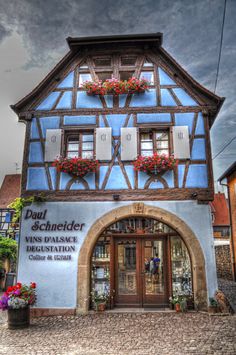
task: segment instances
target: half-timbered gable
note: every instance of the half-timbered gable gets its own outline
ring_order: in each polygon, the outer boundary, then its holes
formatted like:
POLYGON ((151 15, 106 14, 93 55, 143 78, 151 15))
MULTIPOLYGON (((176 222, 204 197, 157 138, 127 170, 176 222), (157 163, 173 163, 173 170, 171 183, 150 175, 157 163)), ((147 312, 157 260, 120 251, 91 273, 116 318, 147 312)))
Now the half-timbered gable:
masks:
POLYGON ((209 132, 209 127, 221 104, 222 100, 197 84, 161 47, 161 35, 155 35, 139 41, 131 39, 117 41, 116 47, 100 42, 95 38, 84 43, 78 39, 67 39, 71 50, 59 71, 55 70, 31 97, 26 98, 27 105, 21 102, 13 107, 20 115, 20 119, 27 121, 27 130, 24 160, 23 193, 42 191, 48 191, 52 197, 66 192, 65 196, 70 197, 91 198, 89 192, 97 192, 91 196, 95 199, 110 199, 108 192, 113 191, 119 192, 121 199, 138 199, 142 198, 165 199, 188 199, 193 197, 202 200, 211 199, 213 189, 209 132), (81 85, 88 80, 105 80, 111 78, 124 80, 133 76, 147 79, 149 83, 149 90, 143 93, 115 95, 88 95, 81 85), (100 165, 96 172, 88 174, 82 178, 74 178, 65 173, 58 173, 52 163, 57 155, 72 155, 76 152, 67 150, 78 146, 78 156, 100 159, 100 165), (137 155, 148 155, 155 152, 172 155, 179 159, 178 167, 163 174, 149 175, 142 172, 135 172, 132 164, 137 155), (129 144, 125 144, 126 136, 131 133, 129 144), (101 138, 106 134, 108 138, 104 143, 101 138))

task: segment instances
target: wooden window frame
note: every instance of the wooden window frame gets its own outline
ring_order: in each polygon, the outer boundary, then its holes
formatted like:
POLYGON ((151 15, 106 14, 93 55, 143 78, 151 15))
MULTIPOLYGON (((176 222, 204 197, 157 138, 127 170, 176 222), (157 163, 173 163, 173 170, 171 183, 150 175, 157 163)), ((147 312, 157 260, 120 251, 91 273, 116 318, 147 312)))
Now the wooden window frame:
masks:
MULTIPOLYGON (((157 152, 157 150, 161 150, 162 149, 158 149, 156 144, 157 140, 155 138, 154 140, 155 134, 155 133, 162 132, 167 132, 168 136, 168 147, 169 157, 171 154, 173 145, 171 139, 171 131, 170 127, 157 127, 153 128, 140 128, 139 131, 138 136, 139 140, 138 145, 138 151, 139 155, 142 155, 141 142, 141 134, 144 133, 152 133, 153 153, 153 154, 157 152)), ((163 149, 164 151, 164 148, 163 149)))
POLYGON ((92 135, 93 137, 93 155, 91 159, 90 157, 91 160, 95 158, 95 130, 93 129, 68 129, 64 131, 63 138, 63 156, 66 157, 67 157, 68 149, 67 150, 68 145, 68 141, 69 137, 76 137, 76 135, 79 139, 78 140, 79 144, 78 157, 82 158, 82 151, 83 153, 82 146, 83 141, 82 139, 83 135, 92 135))
POLYGON ((98 69, 105 68, 110 68, 112 71, 112 56, 107 55, 107 56, 105 55, 101 55, 103 56, 93 56, 92 59, 94 65, 95 71, 98 67, 98 69), (98 60, 105 61, 110 61, 110 64, 106 64, 98 65, 97 66, 96 61, 100 61, 98 60))
POLYGON ((98 71, 97 69, 95 72, 97 79, 98 80, 102 80, 100 81, 104 82, 108 79, 112 79, 113 75, 113 71, 112 69, 106 70, 102 69, 104 70, 98 71), (103 79, 99 78, 99 75, 102 74, 106 75, 106 79, 103 79), (111 77, 108 77, 109 76, 111 77))
POLYGON ((138 53, 137 55, 128 54, 124 54, 122 55, 121 53, 120 58, 120 67, 131 67, 135 68, 136 66, 137 61, 139 56, 138 57, 138 53), (127 64, 127 63, 125 64, 121 63, 123 62, 121 61, 125 59, 135 59, 135 63, 133 64, 127 64))

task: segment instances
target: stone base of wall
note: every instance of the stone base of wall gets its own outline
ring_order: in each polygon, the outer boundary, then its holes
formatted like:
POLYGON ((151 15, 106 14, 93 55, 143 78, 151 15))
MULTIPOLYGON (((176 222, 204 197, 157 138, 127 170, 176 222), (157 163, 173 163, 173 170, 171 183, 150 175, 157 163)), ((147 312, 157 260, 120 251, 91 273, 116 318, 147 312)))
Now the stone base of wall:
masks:
POLYGON ((49 308, 31 308, 30 311, 30 315, 33 317, 53 316, 67 316, 76 315, 76 309, 63 309, 57 308, 59 309, 49 308))
POLYGON ((216 265, 217 273, 217 277, 220 278, 228 280, 232 280, 233 279, 232 272, 231 263, 230 250, 230 246, 228 245, 216 245, 215 247, 216 265))

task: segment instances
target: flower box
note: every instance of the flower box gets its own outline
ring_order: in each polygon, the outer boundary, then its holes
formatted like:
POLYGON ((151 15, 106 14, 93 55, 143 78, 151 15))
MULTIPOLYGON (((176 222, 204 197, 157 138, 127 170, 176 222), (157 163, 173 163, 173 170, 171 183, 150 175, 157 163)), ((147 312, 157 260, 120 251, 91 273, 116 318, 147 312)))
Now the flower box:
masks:
POLYGON ((151 175, 156 175, 164 172, 168 170, 172 170, 178 164, 178 160, 177 160, 172 156, 168 156, 164 154, 160 155, 160 154, 155 153, 151 156, 140 156, 134 161, 133 166, 134 164, 134 169, 137 171, 145 172, 151 175))
POLYGON ((53 167, 54 165, 58 171, 67 173, 73 176, 74 177, 82 177, 91 172, 95 172, 98 166, 98 162, 97 160, 85 159, 79 157, 69 158, 58 157, 53 163, 53 167))
POLYGON ((86 91, 88 95, 105 95, 109 94, 118 95, 125 94, 144 93, 148 88, 149 82, 144 79, 137 79, 134 77, 124 81, 120 80, 120 81, 116 79, 108 79, 104 82, 100 81, 86 81, 82 86, 82 88, 86 91))

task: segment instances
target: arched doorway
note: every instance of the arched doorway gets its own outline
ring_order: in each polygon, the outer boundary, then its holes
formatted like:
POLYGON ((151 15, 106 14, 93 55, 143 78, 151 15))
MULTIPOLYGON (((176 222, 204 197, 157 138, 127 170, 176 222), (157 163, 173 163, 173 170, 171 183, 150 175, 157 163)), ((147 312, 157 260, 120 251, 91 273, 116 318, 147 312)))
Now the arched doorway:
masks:
MULTIPOLYGON (((90 301, 91 277, 91 261, 95 246, 98 240, 106 229, 117 221, 131 217, 149 218, 160 222, 173 229, 184 242, 188 250, 192 265, 192 286, 194 294, 194 298, 198 300, 199 308, 205 308, 207 303, 207 295, 205 269, 205 262, 203 253, 199 241, 193 232, 185 222, 172 213, 161 208, 143 204, 144 203, 135 203, 114 209, 97 220, 90 229, 81 248, 79 257, 78 270, 78 291, 77 312, 88 312, 90 301)), ((166 290, 169 290, 166 294, 167 296, 170 291, 166 283, 166 290)), ((165 267, 169 267, 169 273, 170 271, 170 265, 165 267)))
POLYGON ((108 299, 108 304, 110 308, 117 307, 164 307, 168 306, 170 296, 176 293, 190 297, 192 296, 192 277, 190 256, 186 247, 183 241, 177 232, 167 225, 162 222, 152 218, 136 217, 129 217, 118 221, 107 227, 97 241, 92 254, 91 263, 91 273, 90 275, 92 292, 101 297, 105 295, 108 299))

